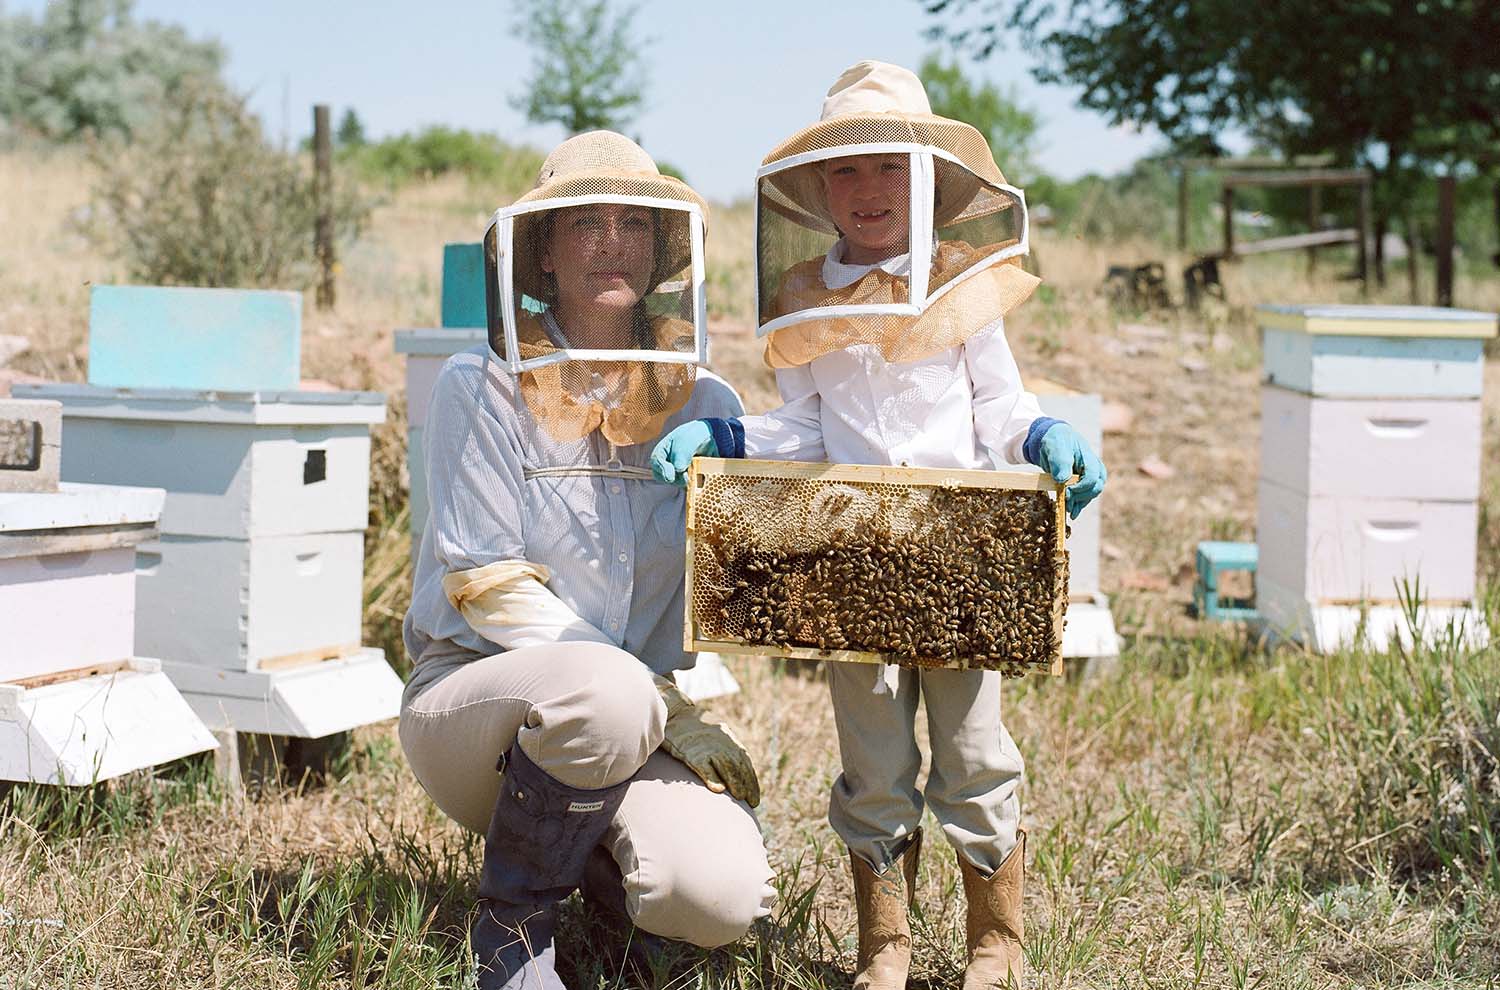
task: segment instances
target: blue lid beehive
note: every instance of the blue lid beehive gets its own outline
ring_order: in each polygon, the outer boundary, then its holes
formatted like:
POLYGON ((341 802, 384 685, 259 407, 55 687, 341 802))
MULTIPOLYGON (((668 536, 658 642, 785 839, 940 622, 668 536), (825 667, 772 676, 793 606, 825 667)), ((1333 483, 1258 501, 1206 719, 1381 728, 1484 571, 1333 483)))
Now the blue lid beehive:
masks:
POLYGON ((1475 592, 1484 340, 1497 332, 1495 314, 1430 306, 1260 306, 1257 315, 1264 333, 1261 464, 1258 504, 1257 606, 1270 624, 1292 630, 1322 649, 1343 644, 1359 630, 1377 645, 1404 623, 1402 600, 1410 593, 1464 621, 1479 622, 1469 607, 1475 592))

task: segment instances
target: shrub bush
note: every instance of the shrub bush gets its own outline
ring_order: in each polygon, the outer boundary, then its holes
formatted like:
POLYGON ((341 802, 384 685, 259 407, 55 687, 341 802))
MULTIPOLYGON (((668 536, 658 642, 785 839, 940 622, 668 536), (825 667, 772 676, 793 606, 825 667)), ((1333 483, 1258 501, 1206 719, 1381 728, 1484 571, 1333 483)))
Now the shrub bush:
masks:
MULTIPOLYGON (((130 277, 154 284, 255 287, 304 287, 312 283, 315 266, 313 235, 316 209, 311 163, 267 143, 258 120, 246 107, 244 100, 214 86, 185 91, 131 141, 107 140, 94 144, 92 156, 101 174, 93 202, 101 215, 90 228, 115 234, 111 247, 129 264, 130 277)), ((369 210, 350 183, 335 181, 335 229, 341 240, 356 238, 369 210)))
POLYGON ((543 154, 529 147, 511 145, 492 134, 434 125, 419 132, 400 135, 380 141, 346 149, 342 157, 367 178, 397 185, 416 179, 455 173, 462 174, 473 180, 498 186, 506 193, 517 193, 530 187, 542 162, 543 154))

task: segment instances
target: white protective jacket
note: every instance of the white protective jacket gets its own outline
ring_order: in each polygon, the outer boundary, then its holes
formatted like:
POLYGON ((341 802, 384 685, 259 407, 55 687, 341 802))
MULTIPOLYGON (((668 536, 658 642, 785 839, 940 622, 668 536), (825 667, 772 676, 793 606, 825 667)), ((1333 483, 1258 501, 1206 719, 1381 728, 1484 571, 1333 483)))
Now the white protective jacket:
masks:
MULTIPOLYGON (((983 469, 1026 463, 1021 450, 1030 426, 1042 414, 1035 397, 1025 390, 1004 333, 1003 319, 997 318, 963 344, 917 361, 889 364, 874 344, 862 344, 825 354, 806 365, 777 371, 777 382, 785 405, 765 415, 743 417, 745 457, 858 464, 897 465, 983 469)), ((852 284, 876 266, 843 264, 841 240, 831 248, 823 264, 823 279, 830 289, 852 284)), ((878 267, 898 276, 910 270, 909 253, 884 260, 878 267)))

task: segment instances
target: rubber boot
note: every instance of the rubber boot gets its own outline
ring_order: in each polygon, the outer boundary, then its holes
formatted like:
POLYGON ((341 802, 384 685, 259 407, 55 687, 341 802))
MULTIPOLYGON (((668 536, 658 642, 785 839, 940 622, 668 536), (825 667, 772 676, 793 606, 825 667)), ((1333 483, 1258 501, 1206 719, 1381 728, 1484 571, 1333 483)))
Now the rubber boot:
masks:
POLYGON ((883 874, 877 873, 873 867, 851 851, 851 858, 858 923, 858 955, 853 990, 904 990, 909 972, 912 945, 909 912, 913 899, 921 839, 919 828, 883 874))
POLYGON ((967 937, 968 959, 962 990, 991 990, 997 988, 1023 988, 1023 922, 1022 918, 1025 848, 1025 831, 1018 829, 1018 842, 995 873, 987 879, 960 854, 958 858, 967 902, 967 937))
POLYGON ((628 782, 595 791, 566 786, 537 767, 518 746, 513 746, 502 762, 504 777, 487 832, 479 888, 478 916, 471 929, 471 944, 477 958, 479 990, 566 990, 555 972, 554 934, 557 905, 580 884, 589 853, 600 842, 623 799, 628 782))

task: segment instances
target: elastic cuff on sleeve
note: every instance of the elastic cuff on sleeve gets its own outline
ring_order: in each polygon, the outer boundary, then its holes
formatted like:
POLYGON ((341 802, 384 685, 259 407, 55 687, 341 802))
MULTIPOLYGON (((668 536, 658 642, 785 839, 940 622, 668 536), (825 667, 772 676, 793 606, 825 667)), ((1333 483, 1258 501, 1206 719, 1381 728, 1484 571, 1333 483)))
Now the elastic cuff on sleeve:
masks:
POLYGON ((703 421, 708 425, 713 440, 718 451, 718 456, 729 458, 744 458, 745 452, 744 427, 738 418, 708 418, 703 421))
POLYGON ((1029 427, 1022 449, 1023 456, 1028 463, 1040 467, 1041 446, 1044 435, 1053 426, 1065 421, 1043 416, 1034 420, 1029 427))

